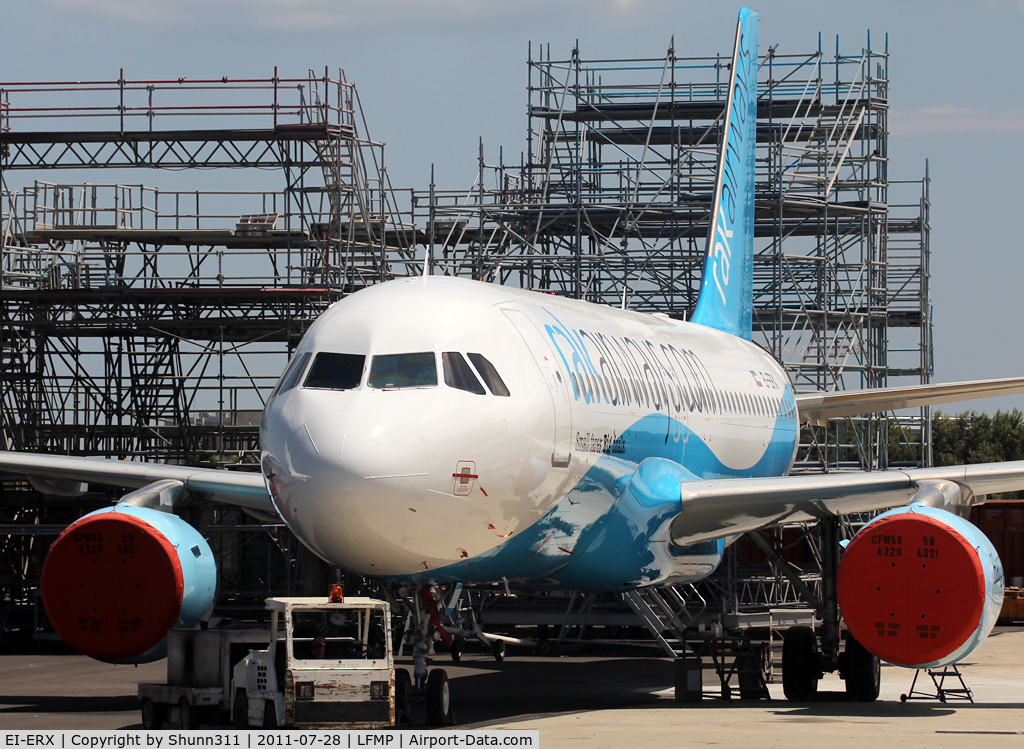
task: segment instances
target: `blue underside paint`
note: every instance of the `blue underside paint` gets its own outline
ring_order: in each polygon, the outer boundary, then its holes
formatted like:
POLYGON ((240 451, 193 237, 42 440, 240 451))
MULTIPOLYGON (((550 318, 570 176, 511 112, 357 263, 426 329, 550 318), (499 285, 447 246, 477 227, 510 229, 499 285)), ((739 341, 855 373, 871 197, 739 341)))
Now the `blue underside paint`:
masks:
MULTIPOLYGON (((508 580, 535 586, 579 590, 625 590, 646 585, 692 582, 710 575, 720 562, 725 546, 723 539, 680 548, 667 541, 666 525, 681 511, 680 485, 683 481, 784 475, 791 463, 796 447, 797 421, 779 416, 762 457, 750 468, 736 470, 725 465, 699 437, 680 422, 660 413, 641 418, 624 435, 625 454, 615 456, 604 454, 550 513, 498 546, 478 556, 422 573, 416 583, 487 583, 508 580)), ((791 403, 792 395, 787 386, 783 403, 791 403)), ((386 579, 408 581, 405 576, 386 579)))

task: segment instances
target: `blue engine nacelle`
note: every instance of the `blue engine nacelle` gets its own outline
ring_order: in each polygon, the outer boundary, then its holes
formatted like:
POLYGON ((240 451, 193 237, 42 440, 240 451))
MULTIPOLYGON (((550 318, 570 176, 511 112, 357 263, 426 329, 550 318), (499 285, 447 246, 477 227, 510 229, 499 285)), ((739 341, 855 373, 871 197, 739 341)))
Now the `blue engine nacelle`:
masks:
POLYGON ((1003 597, 1003 569, 995 548, 979 529, 966 520, 950 512, 916 503, 878 516, 857 533, 848 546, 838 568, 838 603, 851 634, 868 650, 887 662, 911 668, 935 668, 954 663, 970 654, 988 636, 999 615, 1003 597))
POLYGON ((215 599, 217 575, 212 551, 200 533, 178 516, 152 509, 123 504, 88 514, 69 526, 52 545, 44 563, 41 579, 42 596, 48 616, 59 635, 72 647, 98 660, 119 663, 142 663, 165 657, 167 632, 173 627, 191 628, 210 613, 215 599))

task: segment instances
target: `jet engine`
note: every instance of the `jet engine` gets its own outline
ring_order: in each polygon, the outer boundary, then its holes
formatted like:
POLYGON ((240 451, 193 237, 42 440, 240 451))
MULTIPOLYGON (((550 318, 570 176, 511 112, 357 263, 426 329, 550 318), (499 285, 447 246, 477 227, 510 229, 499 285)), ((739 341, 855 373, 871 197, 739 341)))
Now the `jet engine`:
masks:
POLYGON ((42 598, 51 622, 60 636, 75 649, 98 660, 117 663, 140 663, 159 659, 165 655, 167 632, 173 627, 191 628, 211 612, 216 586, 216 567, 211 549, 199 532, 176 515, 124 503, 88 514, 69 526, 52 545, 44 564, 41 577, 42 598))
POLYGON ((884 661, 911 668, 933 668, 951 664, 967 656, 987 637, 995 623, 1002 603, 1004 582, 1002 565, 992 544, 972 523, 948 511, 915 503, 880 515, 856 534, 847 547, 838 569, 837 590, 839 606, 851 634, 861 645, 884 661))

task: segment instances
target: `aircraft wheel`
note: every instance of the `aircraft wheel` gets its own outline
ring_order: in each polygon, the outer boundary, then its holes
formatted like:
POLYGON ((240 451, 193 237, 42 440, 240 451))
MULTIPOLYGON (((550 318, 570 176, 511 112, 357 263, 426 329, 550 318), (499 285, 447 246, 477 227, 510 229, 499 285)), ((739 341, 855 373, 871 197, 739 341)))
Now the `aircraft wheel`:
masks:
POLYGON ((846 693, 865 703, 877 700, 880 690, 880 659, 851 637, 847 641, 845 650, 846 660, 845 669, 846 693))
POLYGON ((450 655, 453 662, 457 663, 461 661, 463 650, 463 642, 461 638, 455 637, 450 648, 450 655))
POLYGON ((506 643, 502 640, 495 640, 492 645, 492 650, 495 661, 501 662, 505 659, 506 651, 506 643))
POLYGON ((151 699, 147 698, 143 700, 141 708, 141 716, 143 727, 147 730, 157 730, 163 727, 165 719, 165 710, 163 705, 153 703, 151 699))
POLYGON ((427 681, 426 690, 428 717, 429 724, 437 726, 449 726, 453 724, 454 720, 451 707, 450 687, 446 671, 439 669, 435 669, 430 672, 427 681))
POLYGON ((179 702, 180 725, 183 730, 194 730, 198 728, 198 717, 196 709, 191 706, 186 698, 183 696, 179 702))
POLYGON ((395 672, 395 678, 396 724, 402 724, 410 722, 411 718, 410 714, 411 704, 410 706, 411 678, 409 672, 403 668, 397 668, 395 672))
POLYGON ((788 628, 784 636, 782 669, 784 694, 787 699, 793 701, 805 700, 816 694, 819 675, 819 663, 817 643, 813 628, 802 626, 788 628))
POLYGON ((233 723, 236 728, 242 730, 249 729, 248 712, 248 702, 246 694, 244 690, 237 690, 233 705, 233 723))

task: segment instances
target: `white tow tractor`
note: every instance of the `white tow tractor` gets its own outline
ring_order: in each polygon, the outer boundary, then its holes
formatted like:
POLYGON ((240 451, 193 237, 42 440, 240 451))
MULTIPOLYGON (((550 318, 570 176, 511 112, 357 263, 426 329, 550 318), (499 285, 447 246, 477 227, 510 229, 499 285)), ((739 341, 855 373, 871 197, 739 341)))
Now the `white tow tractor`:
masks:
POLYGON ((329 600, 322 598, 271 598, 265 602, 271 613, 271 639, 266 650, 253 650, 233 668, 231 714, 236 728, 274 727, 373 729, 394 726, 396 718, 396 693, 390 631, 390 607, 386 601, 359 597, 344 597, 339 585, 334 587, 329 600))

